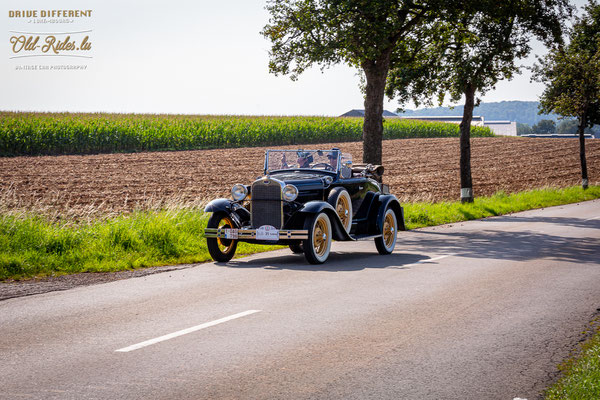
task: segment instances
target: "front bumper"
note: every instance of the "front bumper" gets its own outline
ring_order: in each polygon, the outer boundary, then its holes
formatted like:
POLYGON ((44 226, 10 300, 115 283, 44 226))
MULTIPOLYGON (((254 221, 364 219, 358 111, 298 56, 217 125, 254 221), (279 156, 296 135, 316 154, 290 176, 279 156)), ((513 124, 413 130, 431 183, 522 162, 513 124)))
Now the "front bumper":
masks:
MULTIPOLYGON (((219 238, 237 240, 266 240, 262 238, 257 238, 257 229, 239 229, 217 228, 206 228, 204 232, 204 238, 219 238)), ((304 240, 308 239, 308 230, 278 230, 278 239, 273 238, 269 240, 304 240)))

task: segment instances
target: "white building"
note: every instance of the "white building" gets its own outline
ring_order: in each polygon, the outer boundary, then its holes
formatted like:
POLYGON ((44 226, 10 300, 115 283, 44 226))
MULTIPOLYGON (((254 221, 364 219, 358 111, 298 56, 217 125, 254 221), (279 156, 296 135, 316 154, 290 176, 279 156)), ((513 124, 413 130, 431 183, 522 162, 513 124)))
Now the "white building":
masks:
MULTIPOLYGON (((495 135, 511 136, 517 136, 517 124, 513 121, 485 121, 484 116, 473 116, 471 124, 473 126, 489 127, 495 135)), ((455 123, 460 124, 462 120, 462 116, 416 116, 408 117, 400 116, 384 109, 383 116, 385 118, 395 118, 436 122, 455 123)), ((364 110, 354 109, 340 116, 342 117, 364 117, 364 110)))
MULTIPOLYGON (((476 126, 489 127, 495 135, 511 136, 517 136, 517 125, 515 121, 485 121, 484 116, 473 116, 471 125, 476 126)), ((462 120, 462 116, 426 116, 404 117, 397 116, 398 118, 438 122, 453 123, 460 124, 462 120)))

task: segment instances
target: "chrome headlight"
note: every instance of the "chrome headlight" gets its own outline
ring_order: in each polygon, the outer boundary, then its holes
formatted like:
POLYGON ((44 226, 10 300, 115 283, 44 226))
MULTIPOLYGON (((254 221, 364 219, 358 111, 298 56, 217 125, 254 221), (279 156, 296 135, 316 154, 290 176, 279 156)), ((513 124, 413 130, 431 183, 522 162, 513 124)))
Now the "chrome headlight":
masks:
POLYGON ((232 189, 231 192, 232 198, 236 201, 240 201, 244 199, 247 196, 248 192, 247 188, 244 185, 240 184, 235 184, 232 189))
POLYGON ((293 201, 297 198, 298 194, 298 189, 293 185, 288 184, 283 187, 282 192, 282 196, 285 201, 293 201))

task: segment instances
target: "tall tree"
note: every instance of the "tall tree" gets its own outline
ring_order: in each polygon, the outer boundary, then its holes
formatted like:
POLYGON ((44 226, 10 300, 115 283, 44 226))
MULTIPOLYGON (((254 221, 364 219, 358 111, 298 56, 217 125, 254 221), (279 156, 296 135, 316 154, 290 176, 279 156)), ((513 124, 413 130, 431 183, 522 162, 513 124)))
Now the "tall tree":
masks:
POLYGON ((585 147, 585 129, 596 124, 600 124, 600 5, 594 0, 590 0, 586 6, 584 15, 577 19, 569 34, 570 43, 565 46, 557 46, 536 65, 534 77, 539 81, 546 83, 546 87, 540 99, 540 112, 555 112, 564 117, 575 117, 578 121, 579 146, 582 182, 582 187, 586 189, 589 183, 585 147))
MULTIPOLYGON (((471 164, 470 131, 474 107, 480 103, 476 96, 481 95, 492 89, 501 79, 510 79, 514 74, 519 72, 518 60, 528 55, 531 51, 530 40, 533 35, 547 42, 561 39, 561 20, 571 12, 568 0, 506 0, 501 2, 486 0, 475 0, 466 3, 457 19, 448 23, 441 30, 442 34, 437 37, 435 45, 419 65, 429 72, 418 78, 404 66, 391 70, 387 92, 390 97, 411 97, 417 102, 429 102, 435 96, 442 103, 448 93, 452 102, 457 102, 464 97, 465 104, 460 129, 460 166, 461 202, 473 202, 473 192, 471 164)), ((409 69, 415 65, 408 65, 409 69)))
POLYGON ((448 18, 462 1, 450 0, 270 0, 266 7, 271 15, 270 22, 264 27, 262 34, 273 42, 270 54, 270 71, 276 74, 290 74, 292 79, 314 64, 319 64, 324 68, 341 62, 363 71, 365 79, 365 114, 363 128, 363 163, 382 164, 383 120, 382 116, 384 95, 389 69, 411 63, 427 42, 432 41, 430 29, 435 26, 434 22, 444 17, 448 18))

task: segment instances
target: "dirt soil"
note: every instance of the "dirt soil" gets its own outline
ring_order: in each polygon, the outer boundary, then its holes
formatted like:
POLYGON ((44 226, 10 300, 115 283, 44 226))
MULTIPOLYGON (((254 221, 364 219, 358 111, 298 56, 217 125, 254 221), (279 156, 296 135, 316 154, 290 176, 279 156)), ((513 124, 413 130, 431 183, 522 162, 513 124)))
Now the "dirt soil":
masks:
MULTIPOLYGON (((130 211, 136 208, 153 208, 171 204, 202 204, 216 197, 228 197, 231 186, 236 183, 249 183, 261 175, 265 148, 231 149, 123 154, 0 158, 0 210, 29 210, 54 216, 82 218, 112 215, 130 211)), ((580 184, 580 171, 578 141, 574 139, 500 138, 473 138, 472 143, 472 168, 475 196, 489 195, 501 190, 507 193, 547 186, 564 187, 580 184)), ((383 149, 384 181, 403 202, 425 200, 430 201, 459 200, 459 142, 457 138, 444 139, 385 140, 383 149)), ((0 300, 151 274, 190 266, 177 266, 111 273, 79 274, 17 282, 0 282, 0 300)), ((600 185, 600 140, 586 140, 590 184, 600 185)), ((317 146, 323 149, 338 147, 344 152, 352 154, 356 163, 362 161, 362 142, 324 144, 317 146)))
MULTIPOLYGON (((67 215, 106 214, 127 212, 137 208, 154 207, 169 203, 201 204, 217 197, 228 197, 231 186, 236 183, 250 183, 262 173, 265 147, 212 150, 71 156, 55 156, 0 158, 0 204, 5 208, 22 208, 48 213, 59 213, 67 215)), ((545 186, 565 187, 580 184, 580 170, 578 140, 498 137, 498 138, 472 138, 472 170, 475 196, 490 195, 501 190, 508 193, 545 186)), ((444 139, 407 139, 385 141, 383 150, 384 180, 402 202, 425 200, 430 201, 459 200, 459 138, 444 139)), ((590 184, 600 184, 600 140, 586 140, 590 184)), ((362 161, 362 142, 319 144, 324 149, 338 146, 344 152, 352 154, 356 163, 362 161)))

